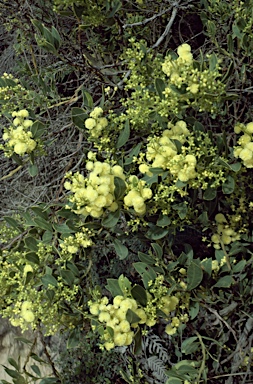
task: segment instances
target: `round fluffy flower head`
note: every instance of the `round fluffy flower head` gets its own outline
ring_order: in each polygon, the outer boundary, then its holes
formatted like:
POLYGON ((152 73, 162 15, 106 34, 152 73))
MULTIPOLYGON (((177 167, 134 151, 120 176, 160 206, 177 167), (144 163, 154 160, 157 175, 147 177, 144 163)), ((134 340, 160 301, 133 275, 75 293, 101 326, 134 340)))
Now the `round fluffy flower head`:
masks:
POLYGON ((29 112, 25 109, 18 111, 16 115, 18 117, 27 118, 29 116, 29 112))
POLYGON ((96 122, 95 119, 91 118, 89 118, 85 120, 85 127, 88 129, 92 129, 96 126, 96 122))
POLYGON ((246 133, 251 134, 253 133, 253 122, 248 123, 246 126, 246 130, 245 128, 246 133))
POLYGON ((183 44, 177 48, 177 52, 180 59, 181 59, 185 62, 190 64, 192 61, 192 57, 191 48, 189 44, 183 44))
POLYGON ((93 111, 90 113, 90 117, 94 118, 95 119, 100 117, 103 113, 103 109, 100 107, 95 107, 93 111))
POLYGON ((28 148, 27 149, 27 144, 26 144, 23 142, 18 142, 18 143, 14 145, 14 152, 19 155, 24 155, 26 152, 28 148))

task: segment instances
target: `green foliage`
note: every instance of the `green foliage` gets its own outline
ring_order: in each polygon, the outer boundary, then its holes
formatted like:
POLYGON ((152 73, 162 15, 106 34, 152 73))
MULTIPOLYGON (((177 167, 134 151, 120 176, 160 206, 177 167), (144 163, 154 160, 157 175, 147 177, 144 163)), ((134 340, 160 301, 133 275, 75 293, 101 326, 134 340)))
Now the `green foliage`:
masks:
POLYGON ((42 359, 31 351, 30 356, 35 362, 28 373, 11 357, 4 369, 14 383, 126 383, 183 384, 225 380, 251 381, 252 354, 248 336, 252 330, 252 200, 253 134, 251 84, 252 28, 251 1, 230 3, 216 0, 170 4, 159 1, 48 1, 34 1, 21 19, 18 0, 11 8, 5 0, 0 14, 5 29, 15 37, 16 65, 11 73, 4 73, 0 78, 0 93, 2 137, 0 146, 3 164, 9 164, 1 179, 4 183, 21 179, 24 188, 44 184, 48 191, 20 209, 18 204, 10 201, 4 208, 0 224, 0 314, 23 331, 32 328, 48 336, 59 332, 67 341, 65 350, 59 357, 57 370, 48 354, 53 373, 50 377, 42 377, 39 365, 42 359), (61 136, 66 138, 62 146, 61 136))

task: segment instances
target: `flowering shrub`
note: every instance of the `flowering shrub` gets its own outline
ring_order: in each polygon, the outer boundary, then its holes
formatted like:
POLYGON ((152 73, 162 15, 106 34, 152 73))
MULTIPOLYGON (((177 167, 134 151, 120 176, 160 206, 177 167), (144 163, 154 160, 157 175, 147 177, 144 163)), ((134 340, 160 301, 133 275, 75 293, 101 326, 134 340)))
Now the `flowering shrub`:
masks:
MULTIPOLYGON (((0 314, 21 330, 38 329, 45 335, 68 334, 67 348, 76 348, 82 340, 92 339, 107 359, 115 351, 126 367, 109 382, 131 383, 184 384, 227 379, 238 376, 241 381, 252 378, 245 364, 250 365, 250 344, 246 342, 253 326, 250 308, 252 297, 252 204, 253 132, 251 97, 250 28, 252 21, 248 18, 244 1, 231 5, 231 15, 221 15, 229 10, 222 1, 202 1, 198 4, 166 4, 161 1, 116 1, 80 2, 54 0, 48 15, 41 13, 37 21, 31 4, 31 22, 25 25, 18 53, 24 45, 24 35, 28 38, 29 65, 19 70, 21 77, 4 74, 0 79, 3 130, 0 147, 5 163, 11 157, 19 166, 4 173, 2 179, 22 180, 29 188, 23 191, 19 184, 17 191, 24 195, 44 183, 46 192, 42 195, 33 197, 27 207, 18 202, 11 206, 16 214, 4 213, 0 220, 0 285, 1 289, 0 314), (213 30, 213 15, 219 15, 226 23, 218 34, 220 38, 227 27, 229 34, 218 43, 213 30), (192 28, 201 17, 210 37, 191 32, 185 14, 193 19, 192 28), (25 169, 28 160, 30 176, 36 176, 32 185, 25 169), (42 145, 47 146, 49 152, 46 157, 42 145), (51 22, 57 17, 57 29, 51 22), (48 172, 53 176, 51 180, 46 179, 48 172), (40 167, 36 169, 35 156, 40 167), (33 90, 39 89, 36 98, 33 90)), ((64 384, 61 374, 54 368, 55 380, 64 384)), ((41 380, 36 368, 32 380, 41 380)), ((95 376, 89 374, 91 382, 98 384, 95 376)), ((13 26, 21 26, 14 17, 13 26)))

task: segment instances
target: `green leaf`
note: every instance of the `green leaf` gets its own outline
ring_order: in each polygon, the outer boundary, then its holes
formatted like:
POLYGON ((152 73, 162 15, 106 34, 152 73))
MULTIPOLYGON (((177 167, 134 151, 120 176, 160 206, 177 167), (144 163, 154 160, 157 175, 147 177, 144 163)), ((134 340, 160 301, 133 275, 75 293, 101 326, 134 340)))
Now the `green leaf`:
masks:
POLYGON ((128 255, 128 248, 124 245, 117 239, 114 239, 113 243, 114 245, 115 250, 120 260, 124 260, 128 255))
POLYGON ((156 277, 156 273, 155 272, 151 266, 145 263, 141 262, 135 262, 137 263, 133 263, 133 265, 137 272, 141 275, 144 285, 144 287, 147 289, 149 287, 149 283, 150 281, 154 281, 156 277))
POLYGON ((84 106, 85 106, 91 109, 93 108, 93 99, 89 92, 87 90, 83 89, 82 90, 83 102, 84 106))
POLYGON ((59 33, 57 29, 53 26, 51 28, 51 34, 53 38, 54 46, 56 49, 57 50, 59 49, 62 41, 59 33))
POLYGON ((134 337, 134 354, 137 355, 142 353, 142 336, 141 331, 139 328, 134 337))
POLYGON ((24 230, 18 222, 14 219, 11 217, 5 216, 3 217, 4 219, 9 225, 15 229, 19 229, 17 230, 22 231, 24 230))
POLYGON ((242 261, 237 262, 239 263, 233 264, 232 269, 233 273, 238 273, 242 271, 245 267, 246 263, 246 260, 240 260, 242 261))
POLYGON ((183 341, 181 346, 181 350, 183 354, 190 354, 196 352, 200 345, 199 340, 198 342, 198 337, 194 336, 192 336, 183 341))
POLYGON ((46 292, 46 294, 50 301, 52 301, 54 299, 55 295, 55 291, 50 289, 47 289, 46 292))
POLYGON ((46 288, 50 285, 55 286, 53 287, 57 287, 58 283, 55 277, 49 274, 44 275, 41 279, 41 280, 44 286, 46 286, 46 288))
POLYGON ((67 349, 70 349, 78 347, 80 343, 80 331, 77 327, 70 332, 67 342, 67 349))
POLYGON ((189 266, 187 272, 187 290, 191 290, 197 287, 201 282, 203 278, 203 272, 197 260, 193 260, 189 266))
POLYGON ((130 292, 131 288, 131 283, 127 277, 126 277, 122 274, 121 274, 118 279, 118 284, 122 292, 126 293, 130 292))
POLYGON ((118 149, 125 145, 129 139, 130 135, 130 131, 129 120, 127 119, 125 123, 125 127, 124 128, 121 132, 119 136, 116 144, 116 148, 118 149))
POLYGON ((22 377, 19 372, 18 372, 15 370, 10 369, 3 365, 4 369, 7 374, 13 378, 17 378, 17 379, 21 377, 22 377))
POLYGON ((230 165, 231 167, 234 172, 239 172, 241 168, 241 163, 238 162, 230 165))
POLYGON ((163 227, 167 226, 171 224, 171 220, 169 216, 165 215, 160 215, 157 221, 156 225, 159 227, 163 227))
POLYGON ((17 341, 19 341, 25 344, 32 344, 33 342, 32 341, 27 339, 23 337, 15 337, 14 339, 17 341))
POLYGON ((34 223, 37 225, 35 226, 45 230, 52 231, 52 227, 51 224, 46 221, 46 220, 39 217, 35 218, 34 219, 34 223))
POLYGON ((155 78, 155 88, 161 100, 165 99, 165 96, 163 92, 164 91, 166 87, 166 83, 161 79, 157 78, 156 80, 155 78))
POLYGON ((61 275, 64 281, 65 281, 71 288, 75 280, 75 277, 73 273, 69 270, 65 270, 61 269, 61 275))
POLYGON ((129 154, 124 160, 124 165, 128 165, 132 163, 133 159, 133 157, 138 156, 139 153, 142 145, 142 143, 140 143, 132 149, 129 154))
POLYGON ((29 173, 31 177, 35 177, 38 173, 38 168, 36 164, 29 164, 28 169, 29 173))
POLYGON ((31 353, 30 356, 32 359, 38 362, 43 363, 47 363, 45 364, 49 363, 39 357, 37 354, 33 353, 31 353))
POLYGON ((120 211, 118 208, 118 210, 114 212, 110 212, 107 217, 104 218, 101 223, 102 225, 103 226, 107 228, 111 228, 115 227, 119 219, 120 215, 120 211))
POLYGON ((8 360, 9 364, 13 366, 17 371, 20 371, 20 367, 18 363, 13 358, 9 357, 8 360))
POLYGON ((137 323, 141 320, 139 316, 133 311, 130 309, 128 309, 126 315, 126 320, 131 324, 137 323))
POLYGON ((49 377, 47 378, 43 378, 40 382, 39 384, 58 384, 60 383, 59 380, 60 379, 49 377))
POLYGON ((120 200, 124 195, 126 188, 126 184, 124 180, 119 177, 115 176, 114 177, 114 186, 115 184, 114 195, 116 200, 120 200))
POLYGON ((152 256, 142 253, 143 252, 138 252, 138 257, 140 261, 150 265, 154 265, 155 260, 154 259, 152 256))
POLYGON ((151 245, 156 254, 157 257, 161 259, 163 255, 163 249, 160 247, 161 246, 155 243, 151 243, 151 245))
POLYGON ((65 223, 61 224, 53 224, 54 229, 58 232, 64 234, 69 234, 75 232, 74 230, 69 228, 69 226, 65 223))
POLYGON ((113 3, 114 5, 111 11, 108 16, 108 18, 111 18, 115 16, 115 15, 122 6, 122 2, 121 1, 117 1, 113 3))
POLYGON ((232 276, 228 275, 227 276, 221 277, 218 281, 213 287, 224 288, 229 288, 233 282, 234 281, 232 276))
POLYGON ((27 239, 26 237, 24 241, 26 246, 26 247, 32 251, 36 252, 38 251, 38 247, 39 241, 37 240, 33 237, 27 237, 27 239))
POLYGON ((24 285, 26 286, 34 277, 34 276, 33 272, 30 271, 26 273, 25 281, 24 285))
POLYGON ((210 57, 209 58, 209 69, 210 71, 214 71, 217 65, 218 61, 217 57, 215 53, 212 53, 210 57))
POLYGON ((232 32, 233 30, 232 38, 234 39, 236 36, 238 39, 242 39, 243 35, 238 27, 236 23, 235 22, 232 26, 232 32))
POLYGON ((178 204, 174 204, 173 203, 172 208, 177 211, 179 216, 182 220, 186 218, 188 210, 188 206, 183 202, 178 204))
POLYGON ((216 189, 209 187, 204 191, 203 198, 205 200, 210 201, 216 198, 217 193, 216 189))
POLYGON ((31 127, 32 136, 34 139, 38 139, 39 138, 45 133, 46 129, 45 123, 44 125, 43 123, 39 121, 35 121, 31 127))
POLYGON ((201 262, 202 267, 203 267, 205 272, 211 277, 212 273, 212 258, 209 258, 201 262))
POLYGON ((40 261, 38 255, 34 252, 30 252, 25 255, 26 260, 33 263, 37 265, 40 265, 40 261))
POLYGON ((48 220, 48 215, 46 211, 42 208, 35 206, 30 208, 36 215, 45 220, 48 220))
POLYGON ((31 368, 35 373, 38 377, 41 377, 41 373, 39 367, 37 365, 33 364, 32 366, 31 364, 31 368))
POLYGON ((224 194, 230 194, 234 192, 235 186, 235 182, 233 177, 229 175, 228 176, 226 180, 222 185, 222 190, 224 194))
POLYGON ((112 296, 114 297, 118 295, 123 296, 123 293, 119 285, 119 283, 117 279, 107 279, 107 285, 105 286, 108 291, 111 292, 112 296))
POLYGON ((88 116, 84 109, 75 107, 74 106, 71 110, 71 116, 73 124, 76 125, 79 129, 84 130, 85 128, 85 124, 84 126, 85 121, 88 117, 88 116))
POLYGON ((197 314, 198 316, 200 306, 198 301, 192 303, 194 304, 190 306, 189 313, 191 320, 192 320, 197 317, 197 314))
POLYGON ((162 228, 158 227, 153 224, 150 223, 149 225, 150 229, 146 232, 145 237, 152 240, 158 240, 166 236, 169 232, 169 230, 167 229, 162 228))
POLYGON ((51 243, 53 237, 53 233, 50 231, 46 231, 43 233, 42 240, 43 242, 49 244, 51 243))
MULTIPOLYGON (((183 384, 183 381, 181 379, 173 377, 170 377, 166 382, 165 384, 183 384)), ((170 375, 170 372, 169 373, 170 375)))
POLYGON ((144 307, 146 306, 147 302, 147 295, 146 291, 143 287, 139 285, 136 285, 132 288, 131 293, 132 297, 140 304, 144 307))

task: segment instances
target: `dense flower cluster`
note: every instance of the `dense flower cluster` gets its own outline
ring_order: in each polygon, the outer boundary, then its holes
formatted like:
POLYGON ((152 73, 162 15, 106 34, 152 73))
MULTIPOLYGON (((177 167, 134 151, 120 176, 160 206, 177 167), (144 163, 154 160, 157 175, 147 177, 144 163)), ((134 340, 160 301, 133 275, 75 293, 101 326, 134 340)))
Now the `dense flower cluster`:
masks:
POLYGON ((238 140, 238 142, 239 146, 234 147, 234 156, 238 158, 238 157, 242 160, 245 167, 249 168, 253 168, 253 122, 250 122, 245 125, 240 123, 236 124, 234 130, 236 134, 243 133, 243 134, 238 140))
POLYGON ((78 172, 73 175, 69 172, 65 177, 71 181, 66 181, 64 185, 66 189, 70 190, 73 194, 69 197, 69 201, 76 207, 72 208, 77 214, 81 214, 86 216, 90 215, 96 218, 100 217, 106 209, 113 212, 117 210, 118 206, 117 202, 115 201, 114 192, 115 187, 114 182, 114 177, 116 176, 124 180, 125 176, 123 172, 123 168, 118 165, 111 166, 109 163, 96 161, 87 161, 86 168, 90 173, 86 178, 78 172))
POLYGON ((152 164, 141 164, 139 168, 140 172, 148 175, 153 172, 149 168, 161 168, 164 170, 169 170, 173 177, 183 182, 186 182, 190 179, 194 179, 196 175, 195 167, 197 163, 197 159, 193 154, 179 153, 174 140, 180 141, 180 144, 184 144, 190 134, 184 121, 178 121, 175 125, 168 123, 168 129, 164 130, 161 137, 154 136, 149 138, 148 141, 146 156, 148 162, 152 164))
POLYGON ((221 248, 221 244, 227 245, 235 241, 240 240, 240 235, 237 233, 235 231, 231 226, 229 226, 228 222, 224 215, 222 213, 218 213, 215 217, 215 219, 217 227, 217 233, 213 234, 211 238, 211 239, 214 244, 215 245, 213 245, 215 249, 219 249, 221 248))
MULTIPOLYGON (((61 251, 61 259, 63 258, 66 260, 71 260, 74 254, 76 254, 81 248, 85 248, 90 247, 93 243, 93 242, 90 237, 95 234, 92 231, 84 227, 83 226, 82 231, 77 232, 73 235, 67 237, 60 243, 61 251)), ((56 260, 56 264, 58 264, 58 260, 56 260)))
POLYGON ((136 213, 140 215, 144 215, 146 211, 146 207, 145 200, 150 199, 152 196, 152 191, 149 187, 145 187, 145 181, 141 180, 140 180, 135 176, 130 176, 128 180, 128 192, 124 198, 124 203, 129 209, 129 207, 133 207, 136 213))
POLYGON ((93 111, 90 114, 88 119, 86 119, 85 124, 85 128, 89 131, 91 138, 98 138, 101 134, 104 128, 106 128, 108 124, 108 120, 104 117, 102 117, 103 111, 104 110, 100 107, 95 107, 93 111))
POLYGON ((219 102, 221 94, 224 93, 224 85, 218 79, 219 75, 219 68, 218 63, 212 70, 208 69, 201 70, 194 66, 194 63, 190 45, 186 44, 183 44, 177 48, 178 58, 174 59, 170 55, 166 57, 162 65, 162 70, 168 77, 168 85, 164 91, 165 98, 164 105, 169 103, 170 107, 174 107, 175 114, 176 113, 180 112, 180 105, 181 103, 193 106, 200 111, 206 111, 215 112, 215 103, 219 102))
POLYGON ((4 150, 6 156, 9 157, 14 153, 15 153, 21 156, 31 153, 36 148, 37 142, 31 137, 33 137, 32 133, 29 129, 33 124, 32 120, 29 119, 29 114, 27 110, 24 109, 17 112, 12 112, 12 117, 14 117, 13 123, 13 127, 6 129, 3 135, 3 139, 7 144, 0 146, 0 149, 4 150))
POLYGON ((158 320, 158 310, 162 311, 164 319, 170 319, 171 323, 167 325, 166 332, 169 334, 174 334, 181 322, 188 321, 188 316, 183 315, 179 318, 175 316, 171 318, 170 314, 178 308, 179 304, 179 297, 167 294, 167 288, 161 284, 162 277, 158 275, 153 287, 146 291, 147 297, 147 302, 146 306, 140 305, 134 298, 130 297, 118 295, 114 297, 112 305, 109 301, 107 297, 102 297, 95 301, 89 301, 89 306, 90 312, 96 320, 93 324, 93 330, 100 329, 102 348, 109 350, 117 346, 129 345, 133 342, 134 334, 134 330, 140 326, 154 326, 158 320), (103 331, 101 334, 101 323, 103 327, 103 331))

